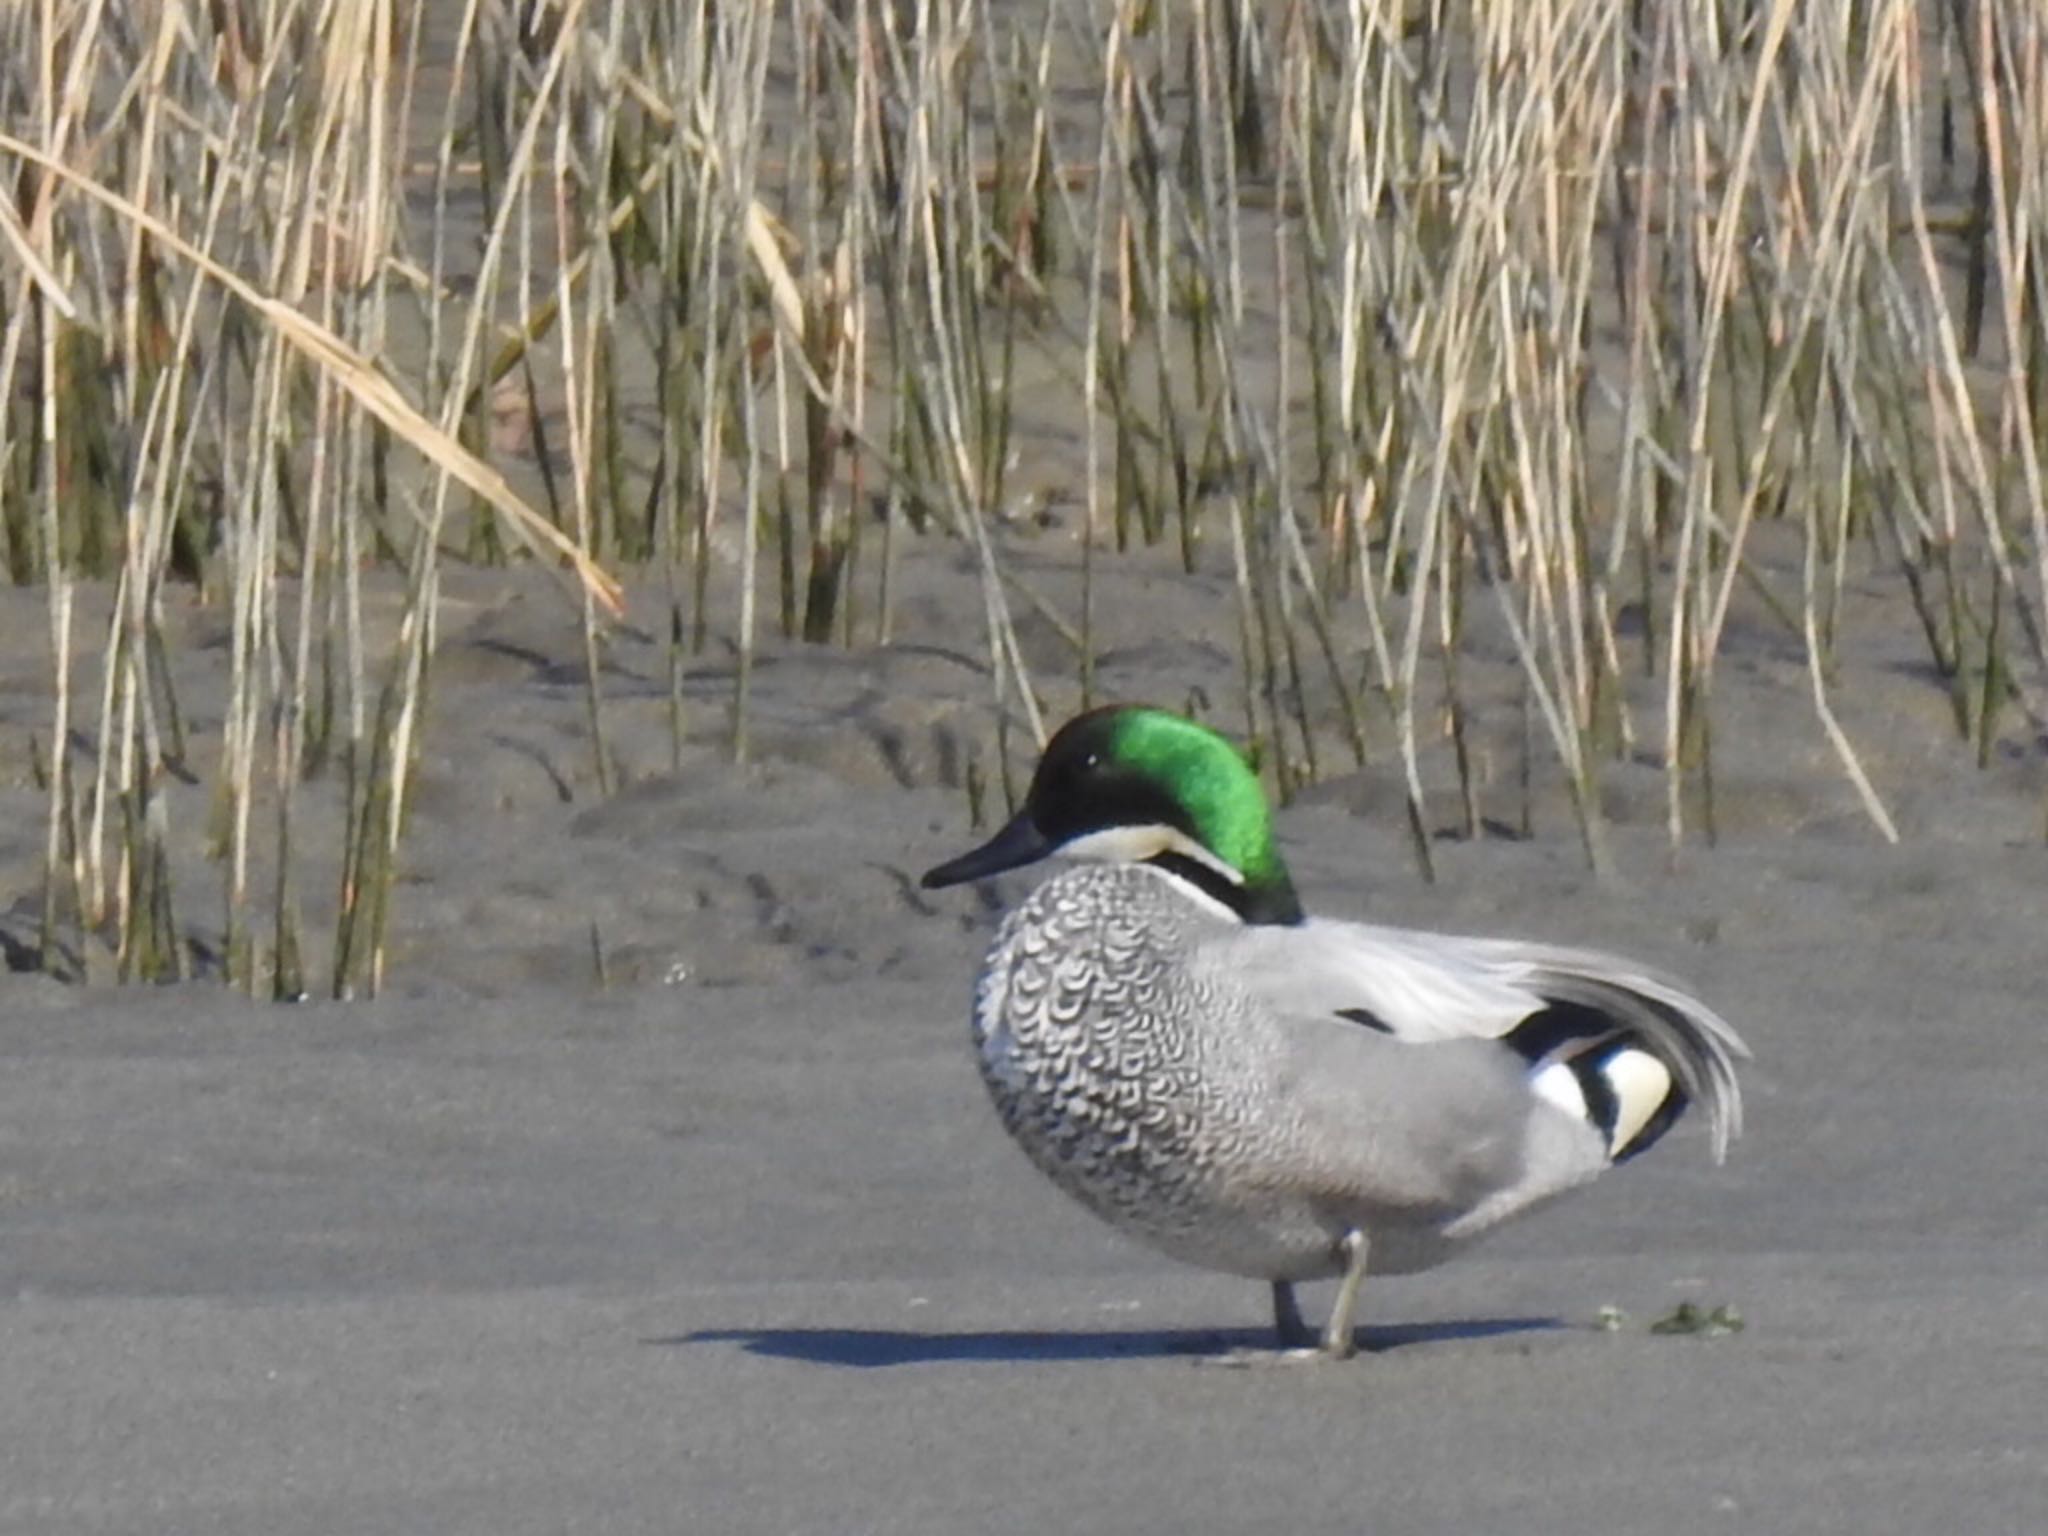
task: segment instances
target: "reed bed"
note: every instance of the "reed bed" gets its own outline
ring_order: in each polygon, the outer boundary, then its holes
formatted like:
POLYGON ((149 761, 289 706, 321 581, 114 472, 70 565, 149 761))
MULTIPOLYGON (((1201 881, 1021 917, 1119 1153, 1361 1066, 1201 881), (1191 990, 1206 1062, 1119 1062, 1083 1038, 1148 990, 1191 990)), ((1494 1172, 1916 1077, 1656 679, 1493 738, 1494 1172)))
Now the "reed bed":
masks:
POLYGON ((1804 654, 1817 718, 1878 836, 1899 835, 1837 711, 1835 649, 1857 602, 1911 610, 1965 749, 1985 760, 2003 724, 2048 725, 2048 320, 2048 24, 2034 0, 1302 0, 758 0, 567 0, 39 2, 1 10, 0 553, 8 579, 46 588, 54 703, 38 761, 48 806, 41 962, 51 970, 172 979, 194 966, 160 787, 174 774, 209 785, 225 979, 268 996, 374 991, 381 982, 447 566, 544 563, 583 630, 594 779, 612 788, 600 659, 628 576, 667 646, 674 762, 692 730, 682 679, 714 640, 739 657, 720 739, 747 755, 753 658, 764 634, 838 647, 889 643, 900 560, 917 541, 961 541, 981 574, 991 742, 967 772, 977 816, 993 768, 1010 794, 1053 705, 1095 694, 1098 573, 1158 553, 1233 577, 1243 685, 1227 709, 1285 796, 1323 773, 1381 757, 1399 766, 1419 862, 1444 815, 1480 832, 1467 670, 1477 633, 1508 637, 1531 743, 1563 770, 1588 861, 1606 867, 1602 774, 1630 753, 1661 764, 1671 847, 1715 832, 1715 676, 1738 604, 1765 614, 1804 654), (1079 603, 1052 605, 1006 555, 1033 454, 1079 462, 1079 603), (186 726, 165 657, 165 596, 182 584, 229 614, 230 707, 203 738, 186 726), (1072 676, 1033 676, 1012 618, 1023 602, 1067 640, 1072 676), (297 801, 317 776, 339 781, 346 811, 336 845, 307 847, 297 801), (1068 383, 1053 420, 1019 406, 1025 369, 1068 383), (335 931, 304 932, 302 893, 331 881, 335 931), (1797 580, 1755 558, 1765 530, 1798 543, 1797 580), (1452 761, 1457 805, 1429 803, 1425 759, 1452 761), (401 596, 380 607, 364 586, 386 571, 401 596))

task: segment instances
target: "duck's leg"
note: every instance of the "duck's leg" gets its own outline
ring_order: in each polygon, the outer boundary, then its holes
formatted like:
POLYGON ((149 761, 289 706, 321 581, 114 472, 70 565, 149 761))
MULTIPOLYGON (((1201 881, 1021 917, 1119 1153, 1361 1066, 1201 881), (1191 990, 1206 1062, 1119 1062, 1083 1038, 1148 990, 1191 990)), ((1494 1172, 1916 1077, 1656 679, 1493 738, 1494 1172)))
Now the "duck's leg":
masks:
POLYGON ((1314 1341, 1314 1336, 1303 1321, 1296 1299, 1292 1282, 1277 1279, 1271 1283, 1276 1336, 1281 1349, 1295 1349, 1310 1346, 1314 1341))
POLYGON ((1234 1349, 1209 1358, 1210 1363, 1240 1369, 1261 1368, 1319 1361, 1329 1357, 1325 1348, 1317 1348, 1317 1336, 1304 1323, 1296 1299, 1292 1281, 1273 1280, 1271 1286, 1276 1334, 1280 1348, 1278 1353, 1261 1349, 1234 1349))
POLYGON ((1347 1267, 1336 1295, 1323 1337, 1323 1353, 1332 1360, 1348 1359, 1355 1354, 1357 1346, 1352 1324, 1358 1296, 1367 1266, 1369 1243, 1364 1230, 1354 1229, 1346 1234, 1341 1244, 1347 1259, 1347 1267))

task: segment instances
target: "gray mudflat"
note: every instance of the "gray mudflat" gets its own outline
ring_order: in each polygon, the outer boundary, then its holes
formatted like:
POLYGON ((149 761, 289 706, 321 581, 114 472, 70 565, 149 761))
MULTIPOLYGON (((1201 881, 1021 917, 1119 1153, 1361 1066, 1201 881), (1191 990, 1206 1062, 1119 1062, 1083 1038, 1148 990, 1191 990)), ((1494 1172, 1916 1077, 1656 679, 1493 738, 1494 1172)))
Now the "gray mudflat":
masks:
MULTIPOLYGON (((1155 1260, 1068 1207, 1003 1140, 971 1071, 961 1014, 975 938, 945 906, 909 916, 959 952, 936 974, 833 983, 645 984, 611 994, 417 995, 372 1005, 254 1008, 202 987, 116 996, 7 984, 0 1085, 0 1529, 41 1532, 1074 1531, 2036 1532, 2048 1521, 2048 1328, 2037 856, 2030 851, 1891 854, 1798 848, 1713 854, 1691 876, 1596 893, 1559 851, 1450 849, 1451 879, 1432 892, 1394 876, 1421 919, 1490 927, 1519 905, 1547 931, 1643 951, 1691 975, 1753 1039, 1750 1135, 1717 1171, 1693 1133, 1440 1271, 1368 1290, 1369 1353, 1347 1367, 1227 1369, 1218 1353, 1261 1342, 1261 1288, 1155 1260), (1722 1338, 1653 1336, 1645 1325, 1684 1299, 1737 1306, 1749 1326, 1722 1338), (1618 1333, 1592 1326, 1603 1303, 1627 1313, 1618 1333), (1718 913, 1713 943, 1685 939, 1718 913)), ((1302 811, 1309 889, 1375 853, 1336 811, 1302 811)), ((871 835, 923 842, 915 814, 871 835)))

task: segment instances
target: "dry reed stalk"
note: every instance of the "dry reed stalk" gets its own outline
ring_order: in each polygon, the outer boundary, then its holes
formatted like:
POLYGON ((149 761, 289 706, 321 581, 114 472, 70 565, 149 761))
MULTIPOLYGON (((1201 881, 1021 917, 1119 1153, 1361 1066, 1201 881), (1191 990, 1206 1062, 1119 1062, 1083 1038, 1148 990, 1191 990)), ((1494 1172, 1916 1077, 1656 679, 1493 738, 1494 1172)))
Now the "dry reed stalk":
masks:
MULTIPOLYGON (((607 350, 606 338, 612 327, 609 245, 600 233, 589 240, 597 276, 586 285, 588 339, 579 343, 575 302, 567 276, 578 252, 573 249, 580 223, 569 201, 578 176, 570 149, 571 117, 565 111, 556 120, 553 224, 556 232, 557 311, 561 374, 565 382, 566 433, 576 544, 587 551, 597 545, 596 517, 591 503, 598 474, 595 411, 597 400, 598 357, 607 350)), ((587 588, 581 598, 581 634, 585 675, 585 695, 595 782, 600 799, 609 799, 616 785, 604 727, 598 608, 587 588)), ((602 118, 587 164, 601 167, 610 163, 612 140, 608 118, 602 118)))
MULTIPOLYGON (((1102 501, 1102 443, 1099 425, 1101 386, 1106 363, 1103 344, 1104 294, 1114 227, 1110 212, 1116 189, 1116 136, 1107 130, 1098 136, 1098 164, 1087 244, 1086 299, 1081 374, 1084 441, 1084 477, 1081 540, 1081 587, 1079 679, 1081 706, 1089 709, 1095 702, 1095 632, 1097 552, 1104 520, 1102 501)), ((1100 111, 1105 125, 1116 122, 1116 103, 1122 93, 1124 28, 1119 23, 1107 30, 1100 111)))

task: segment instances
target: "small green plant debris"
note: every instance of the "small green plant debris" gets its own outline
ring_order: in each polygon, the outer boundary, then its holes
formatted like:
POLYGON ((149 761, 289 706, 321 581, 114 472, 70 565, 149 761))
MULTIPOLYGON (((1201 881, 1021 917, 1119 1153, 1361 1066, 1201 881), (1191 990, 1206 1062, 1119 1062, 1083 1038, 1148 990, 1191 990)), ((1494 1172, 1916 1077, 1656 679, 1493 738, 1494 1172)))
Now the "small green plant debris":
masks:
POLYGON ((1680 1302, 1672 1312, 1650 1324, 1649 1332, 1660 1335, 1695 1335, 1712 1337, 1742 1332, 1746 1322, 1734 1307, 1724 1304, 1708 1310, 1690 1300, 1680 1302))

